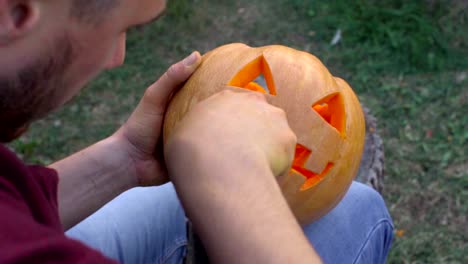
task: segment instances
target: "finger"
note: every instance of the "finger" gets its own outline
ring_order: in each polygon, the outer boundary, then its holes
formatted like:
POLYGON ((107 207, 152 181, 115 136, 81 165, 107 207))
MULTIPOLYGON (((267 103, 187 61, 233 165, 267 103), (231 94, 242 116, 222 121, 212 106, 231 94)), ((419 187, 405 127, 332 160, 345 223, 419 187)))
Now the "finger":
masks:
POLYGON ((257 99, 262 101, 266 101, 266 98, 264 94, 262 93, 249 90, 231 86, 228 86, 220 93, 229 94, 229 92, 232 92, 236 94, 241 94, 249 96, 249 97, 257 99))
POLYGON ((289 161, 289 165, 284 173, 284 174, 288 174, 292 167, 294 161, 297 143, 297 137, 295 133, 290 129, 288 129, 288 141, 286 145, 287 153, 289 161))
POLYGON ((142 99, 126 123, 123 127, 123 133, 132 144, 148 152, 154 151, 154 144, 161 129, 161 125, 164 115, 167 103, 172 92, 182 84, 195 70, 201 64, 201 57, 198 52, 194 52, 184 60, 172 65, 164 75, 156 82, 147 89, 142 99))
POLYGON ((269 107, 269 113, 270 121, 274 123, 272 125, 272 129, 276 133, 276 137, 267 145, 276 146, 275 151, 271 153, 278 156, 276 158, 278 162, 272 166, 272 170, 275 176, 280 177, 287 175, 290 169, 291 169, 295 154, 295 150, 297 142, 297 137, 290 127, 287 118, 287 114, 283 109, 273 106, 269 107))
POLYGON ((281 135, 277 137, 278 142, 269 142, 266 144, 270 145, 269 159, 272 172, 275 177, 281 177, 287 174, 290 170, 292 166, 294 158, 295 152, 295 147, 297 140, 295 135, 287 130, 281 132, 281 135))
POLYGON ((181 84, 185 82, 198 67, 201 62, 201 57, 200 53, 196 51, 183 60, 173 65, 162 75, 160 79, 150 86, 146 91, 144 96, 142 100, 142 104, 148 105, 153 111, 159 112, 159 115, 163 113, 171 95, 174 92, 179 88, 181 84))

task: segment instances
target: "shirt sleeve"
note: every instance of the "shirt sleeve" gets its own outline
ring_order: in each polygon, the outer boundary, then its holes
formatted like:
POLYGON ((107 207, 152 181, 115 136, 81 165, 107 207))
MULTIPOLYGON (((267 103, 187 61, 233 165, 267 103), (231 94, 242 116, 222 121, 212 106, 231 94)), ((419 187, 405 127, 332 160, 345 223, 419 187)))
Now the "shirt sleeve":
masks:
POLYGON ((17 199, 2 192, 0 195, 0 212, 2 212, 2 217, 0 217, 0 263, 4 264, 15 263, 65 263, 69 264, 76 263, 117 263, 101 254, 101 253, 90 248, 78 241, 67 238, 64 233, 46 225, 35 221, 22 204, 22 201, 17 199))

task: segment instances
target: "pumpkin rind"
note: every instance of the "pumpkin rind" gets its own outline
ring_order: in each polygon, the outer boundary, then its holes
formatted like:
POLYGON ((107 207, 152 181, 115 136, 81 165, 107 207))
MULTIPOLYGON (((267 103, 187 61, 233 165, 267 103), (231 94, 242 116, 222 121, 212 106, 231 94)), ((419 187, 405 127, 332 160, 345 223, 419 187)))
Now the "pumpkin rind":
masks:
POLYGON ((283 109, 287 115, 289 125, 297 136, 299 144, 309 150, 310 157, 305 160, 303 169, 292 170, 289 174, 278 179, 281 189, 293 212, 301 224, 306 224, 319 218, 331 210, 342 198, 351 184, 358 170, 363 149, 365 134, 365 121, 359 101, 349 85, 341 79, 333 77, 322 63, 311 54, 279 45, 252 48, 243 44, 230 44, 218 48, 204 55, 201 66, 174 97, 169 106, 165 118, 163 135, 165 143, 175 127, 195 104, 224 89, 245 89, 265 93, 268 102, 283 109), (264 75, 270 92, 263 91, 260 86, 252 81, 260 74, 264 75), (306 177, 297 171, 308 171, 312 178, 306 181, 306 177))

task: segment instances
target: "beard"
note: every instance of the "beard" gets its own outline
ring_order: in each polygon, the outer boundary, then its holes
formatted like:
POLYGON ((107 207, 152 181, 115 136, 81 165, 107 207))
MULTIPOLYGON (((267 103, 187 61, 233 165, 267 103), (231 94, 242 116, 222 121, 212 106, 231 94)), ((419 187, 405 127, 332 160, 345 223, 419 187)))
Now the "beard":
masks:
POLYGON ((33 121, 42 118, 53 110, 58 107, 57 102, 60 101, 60 90, 64 89, 67 84, 64 77, 74 58, 74 51, 73 46, 70 40, 66 35, 57 40, 45 56, 24 67, 13 76, 4 77, 0 77, 0 142, 9 142, 21 135, 33 121))

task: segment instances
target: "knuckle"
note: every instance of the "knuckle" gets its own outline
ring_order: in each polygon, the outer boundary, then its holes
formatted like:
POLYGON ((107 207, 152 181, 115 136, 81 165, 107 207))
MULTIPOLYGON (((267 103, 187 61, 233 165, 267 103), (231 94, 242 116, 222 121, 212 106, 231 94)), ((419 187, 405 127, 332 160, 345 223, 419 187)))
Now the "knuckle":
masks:
POLYGON ((281 136, 283 140, 283 142, 287 143, 294 142, 296 139, 294 133, 289 129, 285 129, 283 128, 285 127, 281 128, 281 136))
MULTIPOLYGON (((281 118, 281 120, 276 119, 277 129, 278 132, 281 138, 283 143, 289 145, 296 145, 297 141, 297 136, 289 125, 286 118, 281 118)), ((284 113, 284 111, 281 112, 284 113)))
POLYGON ((234 93, 235 92, 233 92, 229 90, 224 90, 220 91, 212 95, 214 96, 211 97, 218 98, 220 99, 218 100, 226 100, 230 98, 232 98, 232 97, 234 93))
POLYGON ((290 143, 291 144, 295 146, 297 143, 297 136, 291 129, 287 130, 289 131, 288 135, 288 139, 290 143))
POLYGON ((157 86, 154 84, 153 84, 146 89, 143 94, 143 98, 145 98, 147 100, 152 100, 156 95, 157 97, 157 86))
POLYGON ((266 99, 264 95, 258 92, 246 92, 245 95, 249 98, 255 99, 257 100, 266 101, 266 99))
POLYGON ((293 130, 289 130, 283 134, 283 143, 286 149, 286 151, 292 155, 294 155, 296 147, 297 142, 297 138, 295 134, 291 131, 293 130))
POLYGON ((274 106, 273 105, 272 110, 273 112, 278 115, 282 117, 282 118, 286 118, 287 116, 286 112, 281 108, 274 106))
POLYGON ((179 66, 181 65, 177 63, 172 65, 168 69, 165 74, 170 79, 178 79, 178 77, 181 73, 182 71, 182 67, 179 66))
POLYGON ((223 96, 234 94, 234 92, 230 90, 222 90, 222 91, 218 93, 223 96))

